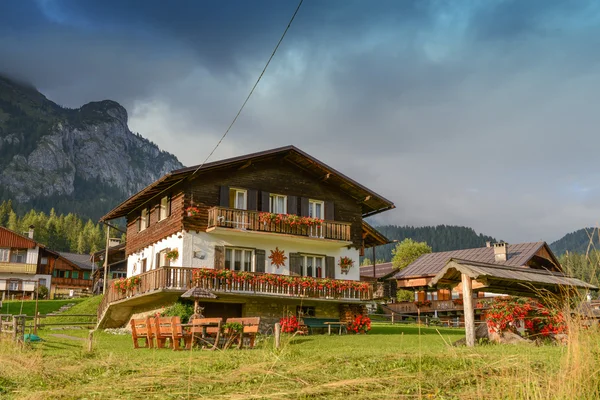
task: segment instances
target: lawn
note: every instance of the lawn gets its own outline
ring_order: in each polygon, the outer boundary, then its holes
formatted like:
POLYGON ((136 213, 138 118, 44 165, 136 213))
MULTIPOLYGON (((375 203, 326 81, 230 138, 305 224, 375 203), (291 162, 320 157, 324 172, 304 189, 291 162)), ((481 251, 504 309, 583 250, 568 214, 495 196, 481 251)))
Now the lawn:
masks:
MULTIPOLYGON (((0 314, 25 314, 31 316, 35 315, 35 301, 28 300, 22 302, 18 300, 2 302, 2 306, 0 310, 0 314)), ((43 314, 51 313, 59 310, 64 305, 72 303, 76 304, 83 301, 85 299, 76 298, 78 299, 58 300, 38 300, 38 311, 43 314)))
MULTIPOLYGON (((95 334, 94 349, 91 353, 85 352, 85 341, 55 336, 58 332, 41 329, 39 334, 45 341, 20 350, 5 341, 0 344, 0 396, 9 399, 67 399, 76 398, 99 399, 193 399, 197 398, 220 399, 325 399, 423 398, 449 399, 560 398, 560 394, 576 390, 580 398, 586 398, 586 393, 598 394, 598 341, 591 343, 581 337, 578 342, 584 351, 573 352, 572 346, 485 345, 474 348, 455 347, 448 345, 463 336, 460 330, 376 324, 368 335, 320 335, 285 337, 282 350, 274 350, 271 337, 262 340, 254 350, 244 350, 175 352, 164 349, 132 349, 131 337, 99 332, 95 334), (573 354, 587 357, 574 360, 573 354)), ((88 335, 87 330, 58 331, 59 334, 82 338, 88 335)))

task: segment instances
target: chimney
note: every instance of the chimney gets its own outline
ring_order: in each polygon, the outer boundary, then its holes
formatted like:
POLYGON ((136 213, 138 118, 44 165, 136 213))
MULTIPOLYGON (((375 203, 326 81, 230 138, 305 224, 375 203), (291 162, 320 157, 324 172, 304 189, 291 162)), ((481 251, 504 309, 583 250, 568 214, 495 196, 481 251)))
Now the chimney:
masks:
POLYGON ((491 242, 490 241, 486 241, 486 247, 489 247, 487 248, 491 247, 491 242))
POLYGON ((109 238, 109 248, 117 246, 121 244, 121 239, 117 238, 109 238))
POLYGON ((507 259, 507 252, 508 244, 504 242, 500 242, 502 243, 494 243, 494 252, 495 262, 505 262, 507 259))
POLYGON ((35 226, 34 225, 30 225, 29 228, 28 233, 28 237, 29 239, 33 239, 34 235, 34 230, 35 226))

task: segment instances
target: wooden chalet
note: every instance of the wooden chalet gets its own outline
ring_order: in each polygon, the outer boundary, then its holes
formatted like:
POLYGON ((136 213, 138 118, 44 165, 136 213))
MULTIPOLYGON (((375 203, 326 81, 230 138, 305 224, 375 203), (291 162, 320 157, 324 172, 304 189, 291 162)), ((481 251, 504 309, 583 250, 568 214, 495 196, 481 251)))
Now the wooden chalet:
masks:
POLYGON ((48 288, 50 297, 59 296, 76 296, 91 289, 91 279, 90 274, 91 264, 85 261, 89 256, 69 253, 60 253, 52 250, 34 240, 34 229, 32 225, 26 235, 15 232, 0 226, 0 291, 5 298, 32 298, 37 284, 48 288))
POLYGON ((423 255, 392 277, 397 281, 397 288, 415 291, 415 301, 392 304, 388 307, 400 314, 436 316, 443 320, 467 319, 469 305, 474 317, 479 314, 483 318, 483 311, 486 307, 486 299, 499 294, 506 294, 533 297, 548 293, 558 295, 575 288, 596 289, 594 286, 565 275, 559 262, 545 242, 511 244, 497 243, 480 248, 432 253, 423 255))
POLYGON ((205 316, 240 317, 260 316, 265 326, 269 326, 288 313, 329 317, 338 317, 362 312, 364 302, 372 298, 372 287, 367 283, 360 283, 359 258, 366 248, 387 243, 387 239, 364 222, 363 218, 394 208, 393 203, 293 146, 289 146, 174 171, 161 178, 110 211, 101 221, 124 217, 127 221, 127 239, 125 250, 128 277, 138 276, 140 283, 131 293, 122 293, 110 285, 99 311, 99 326, 122 326, 132 313, 172 301, 195 284, 210 291, 218 297, 203 304, 205 316), (226 278, 227 272, 210 272, 228 270, 238 275, 236 279, 226 278), (294 277, 305 278, 303 287, 294 277))
POLYGON ((360 280, 362 281, 374 283, 374 289, 373 300, 381 300, 394 302, 396 298, 396 283, 394 279, 390 279, 398 272, 390 261, 386 263, 384 263, 369 265, 360 265, 360 280))
MULTIPOLYGON (((127 277, 127 269, 126 244, 118 242, 108 248, 108 265, 107 278, 110 280, 118 279, 127 277)), ((91 255, 90 260, 95 266, 93 277, 93 288, 94 293, 98 294, 102 293, 103 288, 104 270, 104 259, 106 256, 106 249, 101 249, 91 255)))

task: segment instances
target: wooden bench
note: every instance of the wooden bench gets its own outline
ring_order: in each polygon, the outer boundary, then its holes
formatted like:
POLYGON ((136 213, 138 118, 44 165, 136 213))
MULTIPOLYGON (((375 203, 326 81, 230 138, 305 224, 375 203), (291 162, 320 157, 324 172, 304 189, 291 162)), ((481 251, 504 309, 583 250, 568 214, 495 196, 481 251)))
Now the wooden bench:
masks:
POLYGON ((242 334, 239 339, 239 348, 243 348, 243 343, 244 337, 249 337, 249 347, 252 348, 254 347, 256 337, 259 331, 260 321, 260 317, 246 317, 244 318, 228 318, 226 323, 241 323, 243 326, 243 330, 242 334))
POLYGON ((169 348, 176 350, 181 350, 180 343, 182 339, 186 342, 186 336, 181 325, 180 317, 175 316, 173 317, 155 317, 154 330, 154 335, 156 339, 157 348, 165 348, 167 339, 169 339, 169 348))
POLYGON ((340 323, 340 319, 330 318, 325 318, 304 317, 302 320, 302 325, 306 326, 312 335, 314 329, 328 329, 329 331, 330 325, 326 324, 326 322, 335 323, 340 323))
POLYGON ((208 338, 213 339, 213 344, 212 349, 215 349, 219 343, 223 319, 221 318, 193 318, 190 322, 190 328, 187 335, 184 335, 184 340, 186 349, 191 349, 195 338, 202 338, 203 342, 208 342, 208 338), (211 324, 212 326, 207 326, 207 324, 211 324))
POLYGON ((154 334, 153 331, 153 326, 154 318, 148 317, 144 319, 131 319, 130 323, 132 332, 132 336, 134 349, 143 348, 154 348, 153 341, 154 334), (140 339, 144 339, 144 345, 140 347, 140 339))

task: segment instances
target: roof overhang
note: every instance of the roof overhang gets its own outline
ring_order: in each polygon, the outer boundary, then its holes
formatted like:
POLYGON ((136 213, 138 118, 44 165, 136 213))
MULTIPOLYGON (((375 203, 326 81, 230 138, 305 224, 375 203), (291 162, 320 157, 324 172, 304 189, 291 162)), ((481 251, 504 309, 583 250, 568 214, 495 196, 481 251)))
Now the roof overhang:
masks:
POLYGON ((522 267, 510 267, 455 259, 451 259, 442 270, 431 279, 428 286, 445 287, 453 287, 462 281, 462 273, 482 284, 479 290, 489 292, 531 297, 539 297, 549 292, 558 295, 577 289, 599 290, 596 286, 587 283, 567 276, 562 273, 538 270, 522 267))
POLYGON ((365 221, 363 219, 362 224, 362 228, 364 244, 364 248, 369 248, 387 244, 392 242, 377 230, 365 221))
POLYGON ((99 220, 106 221, 125 216, 164 191, 193 176, 200 176, 205 173, 219 169, 236 167, 245 168, 253 163, 272 158, 279 157, 312 174, 322 181, 337 187, 352 196, 361 206, 363 218, 391 209, 395 208, 394 204, 388 200, 294 146, 287 146, 265 151, 208 163, 201 166, 195 166, 172 171, 132 196, 116 207, 99 220))

